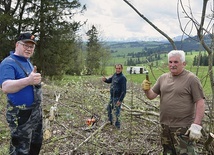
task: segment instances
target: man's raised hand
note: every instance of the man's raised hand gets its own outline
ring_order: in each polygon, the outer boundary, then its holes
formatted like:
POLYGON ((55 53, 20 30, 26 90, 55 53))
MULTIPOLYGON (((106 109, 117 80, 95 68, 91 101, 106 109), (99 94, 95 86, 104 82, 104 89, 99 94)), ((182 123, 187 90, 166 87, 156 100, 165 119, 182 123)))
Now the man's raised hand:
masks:
POLYGON ((34 66, 33 70, 30 74, 29 77, 30 85, 36 85, 40 83, 41 83, 41 74, 39 73, 37 73, 37 68, 38 67, 34 66))

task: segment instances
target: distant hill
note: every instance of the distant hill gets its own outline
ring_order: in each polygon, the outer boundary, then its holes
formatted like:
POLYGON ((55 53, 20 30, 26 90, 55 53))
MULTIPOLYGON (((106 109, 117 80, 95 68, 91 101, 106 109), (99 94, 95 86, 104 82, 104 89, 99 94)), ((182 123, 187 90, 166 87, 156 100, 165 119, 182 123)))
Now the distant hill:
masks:
MULTIPOLYGON (((133 42, 107 42, 106 45, 113 51, 117 52, 118 50, 125 49, 129 49, 130 52, 131 50, 131 49, 146 50, 153 52, 168 52, 172 50, 173 49, 171 44, 169 42, 163 41, 135 41, 133 42)), ((187 38, 182 41, 175 41, 175 46, 176 44, 177 49, 187 51, 200 51, 205 49, 200 45, 200 43, 196 41, 197 39, 197 37, 193 37, 191 38, 187 38)), ((207 37, 205 38, 207 42, 210 42, 209 37, 207 37)))

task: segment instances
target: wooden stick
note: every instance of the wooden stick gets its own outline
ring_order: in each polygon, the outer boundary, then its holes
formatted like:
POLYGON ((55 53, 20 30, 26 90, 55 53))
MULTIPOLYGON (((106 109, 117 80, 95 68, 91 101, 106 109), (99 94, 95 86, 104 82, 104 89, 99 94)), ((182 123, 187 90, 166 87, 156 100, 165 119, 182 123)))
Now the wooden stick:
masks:
POLYGON ((109 122, 104 123, 100 128, 99 128, 94 132, 87 138, 75 148, 73 149, 75 150, 71 150, 69 153, 69 155, 71 154, 71 155, 75 153, 81 146, 87 142, 95 135, 107 125, 111 123, 109 122))
POLYGON ((59 92, 58 96, 55 91, 55 97, 56 97, 55 101, 58 102, 61 95, 59 92))

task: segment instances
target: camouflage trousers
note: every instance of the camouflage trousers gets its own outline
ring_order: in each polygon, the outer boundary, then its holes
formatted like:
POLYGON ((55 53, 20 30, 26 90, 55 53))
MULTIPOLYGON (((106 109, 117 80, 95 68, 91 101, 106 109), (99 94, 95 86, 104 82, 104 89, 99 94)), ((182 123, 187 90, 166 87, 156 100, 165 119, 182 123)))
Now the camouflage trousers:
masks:
POLYGON ((35 106, 32 108, 19 107, 11 106, 9 103, 7 106, 7 111, 6 116, 11 132, 10 153, 10 155, 38 155, 40 151, 42 144, 43 137, 42 124, 42 113, 41 106, 39 105, 35 106))
POLYGON ((195 151, 195 143, 192 141, 190 141, 188 135, 185 135, 186 131, 187 131, 188 127, 170 127, 166 125, 160 125, 162 126, 161 141, 163 148, 163 155, 197 155, 197 153, 195 151))

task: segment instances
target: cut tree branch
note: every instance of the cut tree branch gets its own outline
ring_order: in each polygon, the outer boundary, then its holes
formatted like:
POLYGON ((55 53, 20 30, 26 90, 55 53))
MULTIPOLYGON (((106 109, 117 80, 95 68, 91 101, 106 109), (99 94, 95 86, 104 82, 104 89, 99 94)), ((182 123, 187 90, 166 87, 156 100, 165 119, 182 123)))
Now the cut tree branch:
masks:
POLYGON ((110 122, 106 122, 101 126, 99 127, 101 128, 99 128, 94 132, 87 138, 75 148, 73 149, 75 150, 71 150, 69 153, 69 155, 71 154, 71 155, 75 154, 75 153, 82 145, 86 143, 95 135, 107 125, 111 123, 110 122))
POLYGON ((128 4, 137 14, 141 17, 150 25, 161 34, 166 38, 167 38, 167 39, 170 43, 172 45, 173 49, 177 49, 175 44, 173 40, 165 33, 161 30, 148 19, 135 8, 132 4, 127 1, 129 0, 124 0, 124 2, 128 4))

